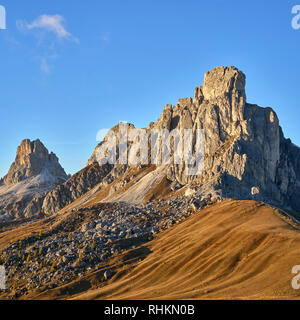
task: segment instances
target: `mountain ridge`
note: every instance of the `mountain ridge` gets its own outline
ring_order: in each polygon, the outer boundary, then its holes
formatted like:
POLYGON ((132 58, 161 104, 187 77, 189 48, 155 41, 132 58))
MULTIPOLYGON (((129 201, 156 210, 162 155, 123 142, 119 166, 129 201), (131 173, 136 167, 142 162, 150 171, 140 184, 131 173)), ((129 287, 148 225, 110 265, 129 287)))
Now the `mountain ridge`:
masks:
MULTIPOLYGON (((116 125, 98 145, 84 168, 66 180, 50 186, 42 182, 49 181, 47 166, 38 166, 34 171, 35 157, 29 156, 33 150, 42 150, 25 141, 5 183, 18 182, 0 186, 0 207, 15 211, 11 218, 19 219, 25 216, 27 220, 6 221, 0 224, 0 263, 6 266, 9 289, 2 297, 9 298, 77 298, 82 299, 113 298, 258 298, 297 298, 297 292, 290 287, 291 268, 298 260, 300 196, 300 149, 284 136, 275 110, 247 103, 245 90, 246 76, 235 67, 217 67, 206 74, 202 86, 196 88, 194 98, 181 98, 175 106, 166 105, 157 121, 142 130, 126 124, 126 134, 129 138, 127 150, 116 148, 115 154, 102 148, 114 147, 112 140, 124 147, 123 122, 116 125), (197 157, 197 130, 203 131, 203 170, 196 174, 187 174, 189 164, 185 158, 181 163, 152 163, 151 133, 164 129, 169 135, 176 129, 180 140, 187 130, 191 133, 191 155, 197 157), (148 163, 134 163, 131 156, 142 156, 142 147, 148 156, 148 163), (141 132, 148 134, 142 145, 132 137, 141 132), (24 204, 14 197, 19 194, 24 195, 24 188, 30 195, 24 204), (116 160, 112 163, 104 163, 105 158, 116 160), (38 192, 33 198, 32 190, 38 192), (129 161, 123 162, 125 156, 129 161)), ((153 142, 160 159, 163 155, 164 145, 159 140, 153 142)), ((175 143, 170 150, 171 160, 175 158, 175 143)), ((40 159, 49 161, 50 155, 41 153, 40 159)))
MULTIPOLYGON (((206 73, 203 85, 195 89, 194 98, 181 98, 175 106, 166 105, 157 122, 151 122, 147 129, 148 133, 152 129, 167 129, 168 131, 190 129, 194 132, 198 129, 203 129, 205 134, 205 149, 204 170, 200 176, 189 176, 185 174, 186 163, 178 165, 170 164, 166 170, 166 176, 170 184, 177 184, 178 188, 189 185, 202 198, 210 198, 217 200, 231 197, 239 199, 246 199, 262 201, 293 210, 300 211, 300 149, 289 140, 285 138, 276 113, 271 107, 264 108, 246 102, 246 93, 245 89, 246 77, 241 71, 234 67, 218 67, 206 73)), ((102 141, 96 148, 88 163, 90 164, 97 161, 96 156, 97 150, 101 147, 102 141)), ((132 131, 135 126, 129 125, 128 132, 132 131)), ((116 131, 116 126, 112 131, 116 131)))
MULTIPOLYGON (((205 74, 203 84, 195 89, 194 97, 180 98, 175 106, 167 104, 156 122, 150 122, 147 131, 164 129, 170 132, 175 129, 182 132, 186 129, 192 130, 194 135, 199 129, 204 131, 204 169, 201 175, 186 175, 187 163, 165 165, 164 174, 160 174, 161 181, 157 180, 157 186, 165 179, 169 190, 183 190, 198 197, 200 201, 217 201, 228 198, 234 198, 242 200, 255 200, 265 202, 283 208, 300 212, 300 149, 284 136, 275 111, 270 108, 262 108, 257 105, 247 103, 245 86, 246 82, 246 75, 234 66, 215 68, 205 74)), ((103 188, 109 188, 108 196, 102 198, 98 201, 131 201, 131 197, 121 195, 126 188, 127 195, 134 191, 132 184, 139 183, 138 172, 152 165, 110 164, 99 164, 97 160, 97 154, 102 145, 108 140, 108 135, 96 147, 86 166, 66 181, 62 181, 55 188, 32 203, 35 208, 31 215, 40 212, 47 215, 52 215, 82 196, 97 186, 100 193, 103 188), (129 171, 134 167, 138 169, 137 173, 133 177, 129 171), (118 181, 122 177, 130 177, 113 184, 114 181, 118 181)), ((9 173, 4 179, 4 183, 16 180, 28 175, 21 165, 21 172, 16 175, 9 173)), ((119 142, 120 123, 111 129, 119 142)), ((133 124, 128 124, 127 130, 128 134, 136 129, 133 124)), ((25 151, 33 147, 25 141, 23 148, 25 151)), ((148 190, 148 195, 140 198, 142 202, 149 198, 152 191, 148 190)), ((134 145, 131 140, 127 151, 130 152, 134 145)), ((195 135, 193 141, 193 149, 195 153, 195 135)), ((161 156, 162 150, 160 146, 159 151, 161 156)), ((117 159, 120 157, 117 149, 117 159)))

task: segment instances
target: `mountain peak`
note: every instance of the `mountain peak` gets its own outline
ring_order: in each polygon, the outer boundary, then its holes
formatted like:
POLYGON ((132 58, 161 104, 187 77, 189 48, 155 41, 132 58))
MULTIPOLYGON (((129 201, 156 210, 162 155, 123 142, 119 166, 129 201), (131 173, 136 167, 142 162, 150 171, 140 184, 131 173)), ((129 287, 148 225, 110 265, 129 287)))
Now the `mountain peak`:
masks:
POLYGON ((32 141, 26 139, 21 142, 20 146, 18 146, 15 160, 11 166, 8 173, 4 178, 4 185, 10 185, 18 183, 28 178, 36 176, 43 172, 43 170, 47 170, 54 178, 59 178, 66 179, 67 177, 66 173, 59 163, 57 156, 53 152, 49 153, 47 149, 39 139, 32 141))
POLYGON ((246 97, 245 88, 246 81, 246 77, 242 71, 233 66, 229 66, 225 67, 217 67, 209 71, 205 74, 203 86, 203 95, 206 100, 210 100, 215 99, 219 97, 223 97, 229 94, 237 93, 239 97, 246 97))

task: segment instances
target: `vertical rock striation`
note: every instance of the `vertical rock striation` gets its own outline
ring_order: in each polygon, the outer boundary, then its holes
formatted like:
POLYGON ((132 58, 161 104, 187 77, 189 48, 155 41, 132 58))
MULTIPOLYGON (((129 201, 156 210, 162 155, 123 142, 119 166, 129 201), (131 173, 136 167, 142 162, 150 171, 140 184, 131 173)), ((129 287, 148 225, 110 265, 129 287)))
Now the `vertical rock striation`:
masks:
POLYGON ((62 180, 66 180, 67 176, 64 170, 59 163, 58 159, 54 153, 49 153, 45 147, 40 140, 31 141, 27 139, 22 141, 21 145, 17 149, 16 157, 15 160, 11 166, 8 173, 4 178, 4 185, 11 185, 16 184, 26 179, 31 178, 40 174, 44 174, 45 178, 49 178, 51 180, 50 182, 62 180))
POLYGON ((182 185, 191 184, 206 195, 216 193, 222 197, 234 197, 240 199, 256 199, 295 210, 300 211, 300 149, 291 143, 290 139, 285 139, 275 111, 270 108, 263 108, 246 102, 246 95, 245 88, 246 78, 244 74, 235 67, 218 67, 205 74, 204 82, 201 87, 196 88, 194 98, 180 99, 177 105, 172 108, 168 105, 155 125, 161 128, 165 127, 171 129, 178 128, 182 130, 186 128, 203 129, 205 136, 204 172, 198 176, 186 176, 185 171, 185 165, 174 165, 169 168, 168 176, 169 180, 176 180, 182 185), (255 187, 256 193, 252 192, 255 187))
POLYGON ((14 218, 28 218, 41 213, 41 209, 44 197, 50 191, 58 185, 69 178, 59 163, 58 159, 54 153, 49 153, 40 140, 31 141, 26 138, 17 149, 16 157, 9 170, 8 174, 1 180, 0 187, 0 220, 14 218))
MULTIPOLYGON (((194 97, 181 98, 175 106, 169 104, 165 106, 157 122, 151 122, 147 129, 149 136, 152 129, 170 131, 177 129, 183 134, 185 129, 191 129, 193 133, 193 156, 196 152, 196 130, 201 129, 204 133, 204 146, 203 171, 197 175, 186 175, 187 164, 184 160, 181 164, 168 164, 163 167, 167 181, 177 189, 186 186, 188 193, 198 193, 200 200, 209 199, 214 200, 227 198, 246 199, 253 199, 300 212, 300 148, 284 137, 278 118, 274 110, 247 103, 245 90, 246 76, 234 66, 218 67, 206 73, 203 84, 195 89, 194 97)), ((0 183, 0 214, 9 212, 13 216, 31 216, 39 212, 50 215, 58 211, 96 186, 100 189, 110 184, 135 165, 129 164, 106 164, 102 165, 97 162, 97 152, 102 144, 108 141, 107 137, 97 146, 86 167, 66 181, 66 174, 59 164, 57 158, 53 153, 49 154, 47 150, 39 140, 32 142, 24 140, 18 149, 16 159, 8 173, 0 183), (24 202, 8 200, 4 191, 13 186, 23 184, 28 181, 39 187, 39 191, 24 202), (41 189, 42 184, 47 188, 41 189)), ((112 130, 116 136, 117 145, 120 139, 118 124, 112 130)), ((136 144, 132 141, 128 143, 129 153, 136 150, 136 144)), ((128 137, 134 128, 133 124, 128 126, 128 137)), ((150 150, 151 142, 149 137, 149 160, 152 155, 150 150)), ((117 183, 112 192, 118 192, 117 183)), ((117 147, 117 159, 121 156, 117 147)), ((128 182, 124 181, 119 185, 123 186, 128 182)), ((162 154, 162 145, 158 150, 162 154)), ((138 166, 142 170, 144 165, 138 166)))

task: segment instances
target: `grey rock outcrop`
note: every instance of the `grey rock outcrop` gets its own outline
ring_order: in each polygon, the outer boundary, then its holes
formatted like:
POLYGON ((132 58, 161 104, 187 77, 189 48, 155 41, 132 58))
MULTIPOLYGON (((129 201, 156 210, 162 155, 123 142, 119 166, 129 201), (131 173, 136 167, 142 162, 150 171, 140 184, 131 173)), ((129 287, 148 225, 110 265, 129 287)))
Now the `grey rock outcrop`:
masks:
MULTIPOLYGON (((203 84, 195 89, 194 97, 179 99, 176 105, 166 105, 157 122, 151 122, 146 130, 150 133, 152 129, 164 129, 170 131, 177 129, 183 134, 185 129, 191 129, 193 133, 193 157, 197 154, 196 129, 204 130, 203 171, 199 174, 187 175, 186 170, 189 165, 185 160, 180 164, 169 164, 162 167, 171 191, 174 185, 177 189, 187 186, 185 193, 194 194, 199 201, 220 200, 225 198, 252 199, 300 212, 300 148, 284 137, 278 118, 274 110, 247 103, 245 89, 246 77, 238 68, 230 67, 218 67, 205 74, 203 84)), ((132 189, 132 179, 121 179, 125 176, 131 176, 130 171, 135 165, 130 163, 122 164, 98 164, 97 155, 100 147, 109 140, 107 135, 104 140, 97 146, 86 167, 66 181, 46 192, 31 199, 30 203, 15 202, 13 206, 18 206, 18 211, 26 212, 27 217, 40 211, 44 214, 50 215, 60 210, 80 197, 82 203, 100 189, 114 183, 106 199, 117 199, 116 194, 128 183, 127 197, 132 189)), ((38 143, 33 147, 31 143, 25 142, 19 152, 22 156, 18 157, 2 183, 6 185, 18 181, 22 183, 40 171, 42 166, 35 165, 35 163, 56 163, 56 157, 47 155, 38 143), (31 154, 33 150, 40 150, 38 160, 25 154, 31 154)), ((121 126, 117 125, 111 130, 115 133, 117 146, 120 140, 119 131, 121 126)), ((60 170, 55 165, 51 175, 59 176, 60 170)), ((129 154, 135 144, 132 140, 128 144, 129 154)), ((128 125, 128 134, 134 129, 134 125, 128 125)), ((152 164, 137 165, 139 170, 152 164)), ((119 148, 116 149, 116 159, 120 159, 119 148)), ((150 149, 151 143, 149 139, 149 162, 151 158, 150 149)), ((162 145, 158 150, 162 153, 162 145)), ((139 175, 137 170, 134 176, 139 175)))
MULTIPOLYGON (((196 152, 196 142, 195 133, 197 129, 202 129, 204 133, 204 146, 203 171, 198 175, 186 175, 188 164, 184 161, 180 164, 173 164, 166 166, 166 175, 171 184, 175 183, 182 186, 192 186, 203 199, 207 198, 218 199, 224 198, 253 199, 262 201, 293 210, 300 211, 300 149, 291 143, 290 139, 285 139, 276 114, 272 108, 263 108, 246 102, 246 94, 245 90, 246 76, 235 67, 218 67, 205 74, 203 85, 196 88, 194 98, 187 98, 179 99, 177 105, 173 106, 168 103, 156 123, 151 122, 148 127, 148 133, 152 129, 165 129, 169 131, 176 129, 183 133, 185 129, 193 129, 193 143, 194 157, 196 152)), ((89 161, 96 161, 95 153, 89 161)))
POLYGON ((67 180, 68 177, 59 163, 58 159, 54 153, 49 153, 40 140, 31 141, 27 139, 18 147, 15 160, 11 166, 8 173, 4 178, 0 187, 0 221, 4 219, 19 218, 29 218, 41 213, 41 208, 45 195, 59 184, 67 180))
POLYGON ((74 175, 64 183, 58 186, 46 195, 42 203, 42 212, 47 215, 50 215, 58 211, 86 193, 98 184, 107 176, 110 171, 112 167, 109 165, 100 166, 95 162, 88 165, 83 169, 74 175))
MULTIPOLYGON (((300 211, 300 149, 291 143, 290 139, 285 139, 276 114, 274 110, 247 103, 245 90, 246 76, 235 67, 218 67, 206 73, 203 84, 195 89, 194 97, 179 99, 174 108, 171 104, 166 105, 157 122, 151 122, 147 128, 149 135, 151 129, 164 129, 171 131, 177 128, 183 136, 184 129, 193 129, 193 156, 196 156, 196 139, 195 134, 197 129, 203 130, 204 134, 203 167, 201 174, 193 175, 187 175, 186 170, 189 165, 185 160, 180 164, 169 164, 165 169, 167 178, 171 185, 190 186, 201 198, 215 200, 224 198, 253 199, 276 205, 285 208, 300 211)), ((115 165, 110 173, 111 181, 131 167, 130 163, 128 166, 115 165)), ((100 144, 91 158, 89 163, 97 161, 96 154, 100 144)), ((162 152, 162 146, 159 147, 160 157, 162 152)), ((133 144, 129 144, 128 153, 133 144)), ((112 129, 117 132, 118 126, 112 129)), ((134 129, 132 125, 128 129, 134 129)))
POLYGON ((38 175, 44 172, 48 173, 49 179, 56 180, 66 180, 67 176, 64 170, 59 163, 58 159, 54 153, 49 153, 45 147, 40 140, 31 141, 27 139, 22 141, 21 145, 17 148, 17 152, 15 160, 11 166, 8 173, 4 178, 4 185, 11 185, 16 184, 24 180, 38 175))
POLYGON ((204 129, 204 147, 205 145, 204 170, 200 176, 187 176, 185 172, 186 164, 169 166, 168 179, 177 181, 182 185, 191 184, 196 185, 198 190, 204 194, 214 193, 215 190, 219 190, 224 198, 233 197, 240 199, 253 199, 252 188, 256 188, 255 199, 287 208, 300 211, 300 149, 292 143, 289 139, 285 139, 276 114, 272 108, 263 108, 246 102, 245 84, 246 78, 244 74, 235 67, 218 67, 205 74, 203 86, 196 88, 194 99, 180 99, 177 105, 172 108, 168 107, 164 109, 162 116, 154 126, 170 128, 170 130, 177 128, 181 130, 186 129, 204 129))

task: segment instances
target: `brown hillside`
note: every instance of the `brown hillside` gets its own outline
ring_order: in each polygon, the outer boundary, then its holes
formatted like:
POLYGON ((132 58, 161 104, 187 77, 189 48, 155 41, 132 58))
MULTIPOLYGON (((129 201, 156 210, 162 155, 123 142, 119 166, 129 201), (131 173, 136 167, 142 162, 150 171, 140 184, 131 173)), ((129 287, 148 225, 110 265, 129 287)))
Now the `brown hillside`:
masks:
POLYGON ((300 290, 294 290, 291 286, 292 275, 291 270, 294 265, 300 264, 300 228, 289 219, 267 205, 250 201, 241 201, 227 200, 207 208, 194 215, 182 223, 161 234, 154 240, 145 246, 150 249, 151 253, 126 273, 123 267, 103 288, 88 291, 72 298, 79 299, 296 299, 300 297, 300 290))

